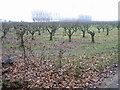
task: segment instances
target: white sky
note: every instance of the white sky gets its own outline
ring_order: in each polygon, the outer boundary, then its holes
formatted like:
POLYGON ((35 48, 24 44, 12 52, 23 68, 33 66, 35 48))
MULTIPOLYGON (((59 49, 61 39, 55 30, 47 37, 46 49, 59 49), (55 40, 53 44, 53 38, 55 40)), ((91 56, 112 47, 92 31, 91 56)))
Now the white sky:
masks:
POLYGON ((44 10, 55 13, 60 13, 61 16, 68 17, 77 17, 77 16, 82 14, 83 15, 88 15, 92 16, 92 19, 95 20, 117 20, 118 18, 118 1, 120 0, 0 0, 0 19, 10 20, 17 21, 32 21, 32 11, 35 10, 44 10))

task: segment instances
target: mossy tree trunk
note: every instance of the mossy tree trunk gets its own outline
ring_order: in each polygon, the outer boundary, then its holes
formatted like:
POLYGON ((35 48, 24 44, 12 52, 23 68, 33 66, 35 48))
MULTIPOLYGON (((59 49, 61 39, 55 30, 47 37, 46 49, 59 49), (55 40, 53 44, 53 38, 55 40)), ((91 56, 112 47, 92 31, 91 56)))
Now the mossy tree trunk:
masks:
POLYGON ((82 29, 83 35, 82 37, 85 37, 85 31, 83 30, 82 29))
POLYGON ((91 36, 91 42, 94 43, 95 43, 95 38, 94 40, 95 34, 95 32, 93 31, 88 31, 88 32, 91 36))
POLYGON ((69 42, 71 42, 71 35, 67 36, 69 37, 69 42))
POLYGON ((73 41, 71 39, 73 34, 75 34, 73 33, 77 31, 77 28, 74 26, 68 26, 64 27, 64 29, 69 39, 69 42, 73 41))
POLYGON ((54 40, 53 39, 53 33, 50 33, 50 41, 54 40))
POLYGON ((109 35, 109 29, 107 27, 107 31, 106 35, 109 35))

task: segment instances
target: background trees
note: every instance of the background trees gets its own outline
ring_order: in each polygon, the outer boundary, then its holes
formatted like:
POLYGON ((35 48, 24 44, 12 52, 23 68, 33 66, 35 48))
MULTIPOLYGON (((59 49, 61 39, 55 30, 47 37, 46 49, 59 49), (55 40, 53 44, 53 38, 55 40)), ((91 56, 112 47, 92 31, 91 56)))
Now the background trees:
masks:
POLYGON ((20 47, 21 46, 23 46, 24 42, 23 37, 26 32, 26 35, 31 34, 32 38, 30 39, 34 40, 35 39, 34 37, 35 33, 38 33, 38 35, 41 35, 41 30, 44 33, 46 30, 49 34, 49 40, 51 41, 53 40, 53 36, 55 36, 55 34, 59 28, 63 29, 64 31, 64 35, 65 33, 68 37, 69 38, 69 42, 71 42, 72 36, 77 30, 80 30, 82 33, 82 37, 86 37, 86 32, 87 32, 91 35, 92 41, 92 42, 96 42, 94 40, 95 32, 96 32, 95 30, 99 30, 98 31, 99 34, 100 32, 100 30, 103 29, 103 31, 106 30, 106 35, 109 35, 109 31, 114 30, 112 29, 117 28, 117 24, 114 22, 36 22, 32 23, 13 23, 11 24, 12 23, 6 24, 8 23, 3 23, 2 28, 3 26, 2 30, 3 34, 2 38, 6 38, 5 37, 10 28, 14 27, 16 32, 16 34, 21 41, 20 47), (11 25, 13 24, 13 26, 11 25), (93 29, 94 29, 95 29, 94 31, 93 29), (92 28, 91 27, 92 25, 92 28))
POLYGON ((43 11, 33 11, 32 14, 32 18, 34 22, 47 22, 51 21, 52 18, 50 13, 43 11))

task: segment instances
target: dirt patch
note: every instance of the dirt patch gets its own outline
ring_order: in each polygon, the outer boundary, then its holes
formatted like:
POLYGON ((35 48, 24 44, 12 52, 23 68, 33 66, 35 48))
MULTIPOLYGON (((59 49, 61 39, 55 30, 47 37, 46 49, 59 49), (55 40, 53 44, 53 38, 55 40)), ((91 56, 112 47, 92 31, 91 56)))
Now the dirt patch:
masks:
POLYGON ((119 88, 118 79, 118 69, 117 64, 114 64, 113 66, 109 68, 109 72, 106 72, 106 73, 108 77, 102 79, 96 84, 91 87, 98 88, 119 88))

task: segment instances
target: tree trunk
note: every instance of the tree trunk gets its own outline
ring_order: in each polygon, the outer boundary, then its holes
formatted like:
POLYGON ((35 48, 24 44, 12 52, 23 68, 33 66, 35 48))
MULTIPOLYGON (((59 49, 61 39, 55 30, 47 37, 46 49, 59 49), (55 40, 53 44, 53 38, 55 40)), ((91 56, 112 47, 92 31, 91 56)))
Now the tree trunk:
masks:
POLYGON ((32 34, 32 40, 34 40, 34 34, 32 34))
POLYGON ((54 40, 53 39, 52 37, 53 35, 54 34, 50 33, 50 41, 54 40))
POLYGON ((19 36, 21 37, 21 42, 20 47, 24 47, 24 43, 23 36, 19 36))
POLYGON ((81 31, 83 32, 83 37, 85 37, 85 31, 81 31))
POLYGON ((91 36, 92 42, 93 43, 95 43, 94 36, 91 36))
POLYGON ((4 33, 2 37, 2 38, 6 38, 6 34, 8 33, 4 32, 2 33, 4 33))
POLYGON ((62 54, 60 50, 59 54, 59 58, 58 56, 59 62, 59 68, 63 67, 62 66, 62 54))
POLYGON ((71 42, 71 35, 69 35, 69 42, 71 42))
POLYGON ((109 29, 107 27, 107 34, 105 35, 109 35, 109 29))

